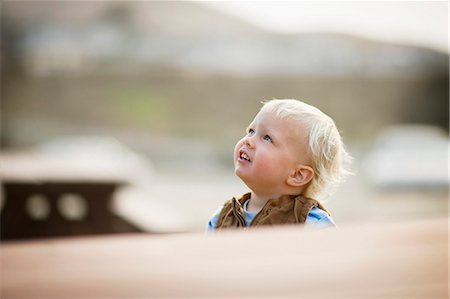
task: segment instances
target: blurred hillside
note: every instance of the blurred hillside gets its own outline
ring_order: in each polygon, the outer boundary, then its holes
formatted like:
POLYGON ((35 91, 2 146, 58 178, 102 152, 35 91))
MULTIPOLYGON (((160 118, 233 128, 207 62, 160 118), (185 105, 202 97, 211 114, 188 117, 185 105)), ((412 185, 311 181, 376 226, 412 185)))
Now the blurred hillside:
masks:
POLYGON ((2 2, 1 12, 2 64, 2 121, 1 144, 4 148, 29 146, 50 138, 70 134, 96 134, 113 136, 133 147, 153 156, 164 158, 180 155, 173 145, 200 155, 210 154, 219 159, 228 159, 231 148, 260 106, 260 100, 274 98, 299 98, 317 106, 333 117, 347 140, 357 139, 368 140, 387 124, 404 123, 418 123, 433 124, 448 128, 448 54, 429 49, 394 45, 336 34, 276 35, 261 31, 244 22, 217 12, 201 4, 193 2, 60 2, 49 1, 22 2, 2 2))

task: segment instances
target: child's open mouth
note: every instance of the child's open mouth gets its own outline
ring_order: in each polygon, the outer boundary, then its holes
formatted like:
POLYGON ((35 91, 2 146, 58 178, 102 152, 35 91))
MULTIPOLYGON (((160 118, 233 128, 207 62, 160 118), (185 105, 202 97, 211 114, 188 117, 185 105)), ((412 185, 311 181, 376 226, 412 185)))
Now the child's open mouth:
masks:
POLYGON ((245 152, 241 151, 240 154, 240 159, 250 162, 251 162, 250 158, 248 156, 245 152))

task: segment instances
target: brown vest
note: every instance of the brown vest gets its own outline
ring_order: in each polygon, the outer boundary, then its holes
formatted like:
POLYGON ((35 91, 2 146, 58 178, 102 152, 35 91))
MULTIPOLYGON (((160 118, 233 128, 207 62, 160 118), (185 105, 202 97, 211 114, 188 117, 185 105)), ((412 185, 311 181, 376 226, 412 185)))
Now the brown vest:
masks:
MULTIPOLYGON (((303 224, 306 220, 308 213, 312 207, 317 207, 323 210, 329 214, 329 212, 316 200, 304 197, 299 195, 295 196, 284 195, 276 199, 270 199, 254 218, 250 224, 250 226, 286 224, 303 224)), ((246 227, 244 218, 243 205, 250 197, 251 193, 246 193, 238 199, 234 198, 234 197, 225 203, 219 215, 218 220, 216 225, 216 229, 233 228, 246 227)))

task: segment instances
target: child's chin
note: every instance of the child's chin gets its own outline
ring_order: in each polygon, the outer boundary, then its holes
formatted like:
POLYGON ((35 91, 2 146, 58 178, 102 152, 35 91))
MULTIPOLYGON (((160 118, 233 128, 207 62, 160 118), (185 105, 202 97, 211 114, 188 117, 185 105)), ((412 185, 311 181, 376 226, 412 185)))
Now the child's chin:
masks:
POLYGON ((235 174, 243 183, 247 184, 247 176, 238 169, 235 170, 235 174))
POLYGON ((243 179, 243 175, 242 171, 238 168, 235 168, 235 175, 241 179, 242 181, 243 179))

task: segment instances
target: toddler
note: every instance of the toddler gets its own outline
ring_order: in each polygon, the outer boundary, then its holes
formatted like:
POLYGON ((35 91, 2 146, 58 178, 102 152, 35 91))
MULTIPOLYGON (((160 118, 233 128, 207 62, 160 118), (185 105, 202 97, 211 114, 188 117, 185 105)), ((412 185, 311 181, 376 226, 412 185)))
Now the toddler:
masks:
POLYGON ((210 231, 231 228, 284 224, 303 224, 319 228, 336 226, 329 213, 318 200, 327 198, 336 185, 341 181, 347 172, 344 167, 350 158, 345 149, 340 135, 333 120, 317 108, 300 101, 292 99, 275 99, 265 103, 248 128, 244 137, 237 142, 234 151, 235 174, 248 186, 251 191, 239 197, 228 200, 211 218, 208 225, 210 231))

